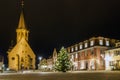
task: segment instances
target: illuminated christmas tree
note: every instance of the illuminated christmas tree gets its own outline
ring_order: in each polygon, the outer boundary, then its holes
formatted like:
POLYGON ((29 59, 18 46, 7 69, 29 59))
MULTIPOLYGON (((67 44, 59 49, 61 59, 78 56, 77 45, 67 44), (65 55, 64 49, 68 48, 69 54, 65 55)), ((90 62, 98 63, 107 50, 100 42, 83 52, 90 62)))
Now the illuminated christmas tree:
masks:
POLYGON ((69 56, 65 48, 63 46, 58 54, 57 61, 55 63, 55 67, 54 67, 56 71, 60 71, 65 72, 69 70, 70 70, 71 66, 71 62, 70 61, 69 56))

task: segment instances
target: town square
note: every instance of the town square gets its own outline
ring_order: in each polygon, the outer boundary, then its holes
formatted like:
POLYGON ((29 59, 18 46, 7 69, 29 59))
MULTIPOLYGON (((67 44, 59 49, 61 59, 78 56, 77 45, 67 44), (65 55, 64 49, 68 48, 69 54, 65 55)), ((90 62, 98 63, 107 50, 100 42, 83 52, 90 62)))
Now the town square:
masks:
POLYGON ((1 1, 2 5, 0 5, 2 9, 1 8, 0 17, 1 17, 0 24, 1 27, 0 32, 1 39, 0 40, 0 80, 120 80, 120 37, 119 33, 120 19, 120 10, 118 9, 119 5, 119 1, 106 1, 102 0, 98 1, 88 1, 90 0, 85 1, 79 0, 80 1, 74 0, 34 0, 36 1, 30 0, 9 0, 5 1, 1 1))

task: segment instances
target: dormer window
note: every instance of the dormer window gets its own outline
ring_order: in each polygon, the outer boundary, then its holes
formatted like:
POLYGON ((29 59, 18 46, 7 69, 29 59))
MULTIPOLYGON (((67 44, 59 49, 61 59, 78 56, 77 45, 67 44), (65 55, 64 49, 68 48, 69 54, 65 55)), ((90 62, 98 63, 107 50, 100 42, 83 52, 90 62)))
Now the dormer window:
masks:
POLYGON ((82 47, 82 43, 79 47, 81 50, 83 46, 82 47))
POLYGON ((78 49, 78 47, 76 45, 75 48, 76 52, 78 49))
POLYGON ((109 46, 110 45, 108 40, 107 42, 106 40, 106 46, 109 46))
POLYGON ((99 40, 99 44, 102 45, 103 45, 103 40, 99 40))
POLYGON ((94 41, 90 41, 90 46, 93 46, 94 45, 94 41))
POLYGON ((71 49, 72 53, 74 50, 73 46, 71 49))
POLYGON ((87 48, 88 47, 88 43, 86 42, 85 44, 85 48, 87 48))

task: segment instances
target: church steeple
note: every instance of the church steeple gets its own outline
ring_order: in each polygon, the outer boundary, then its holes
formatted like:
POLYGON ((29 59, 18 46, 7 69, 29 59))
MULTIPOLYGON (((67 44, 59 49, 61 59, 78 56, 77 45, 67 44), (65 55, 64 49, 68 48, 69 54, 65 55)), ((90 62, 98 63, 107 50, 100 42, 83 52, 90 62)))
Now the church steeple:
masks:
POLYGON ((24 6, 24 2, 25 1, 21 0, 21 6, 22 10, 20 16, 18 27, 20 29, 25 29, 26 27, 24 17, 23 10, 24 6))
POLYGON ((55 63, 57 59, 57 53, 56 48, 54 48, 53 55, 53 63, 55 63))
POLYGON ((22 10, 20 17, 18 27, 20 29, 25 29, 26 27, 24 17, 23 11, 22 10))
POLYGON ((18 27, 16 30, 17 34, 17 44, 23 37, 27 42, 28 40, 28 34, 29 32, 26 27, 24 16, 23 10, 24 6, 24 2, 25 1, 21 0, 21 8, 22 8, 19 20, 18 27))

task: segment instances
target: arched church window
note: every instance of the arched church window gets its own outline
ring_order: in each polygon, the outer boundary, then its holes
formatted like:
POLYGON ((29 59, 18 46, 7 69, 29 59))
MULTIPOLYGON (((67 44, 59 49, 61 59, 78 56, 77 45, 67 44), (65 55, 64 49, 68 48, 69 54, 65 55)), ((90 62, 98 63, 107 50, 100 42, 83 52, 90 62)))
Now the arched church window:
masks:
POLYGON ((27 53, 27 51, 24 52, 27 53))
POLYGON ((24 53, 24 51, 21 52, 24 53))
POLYGON ((24 36, 23 32, 21 35, 22 36, 24 36))
POLYGON ((27 44, 25 44, 25 47, 27 47, 27 44))
POLYGON ((21 62, 24 62, 23 57, 21 58, 21 62))

